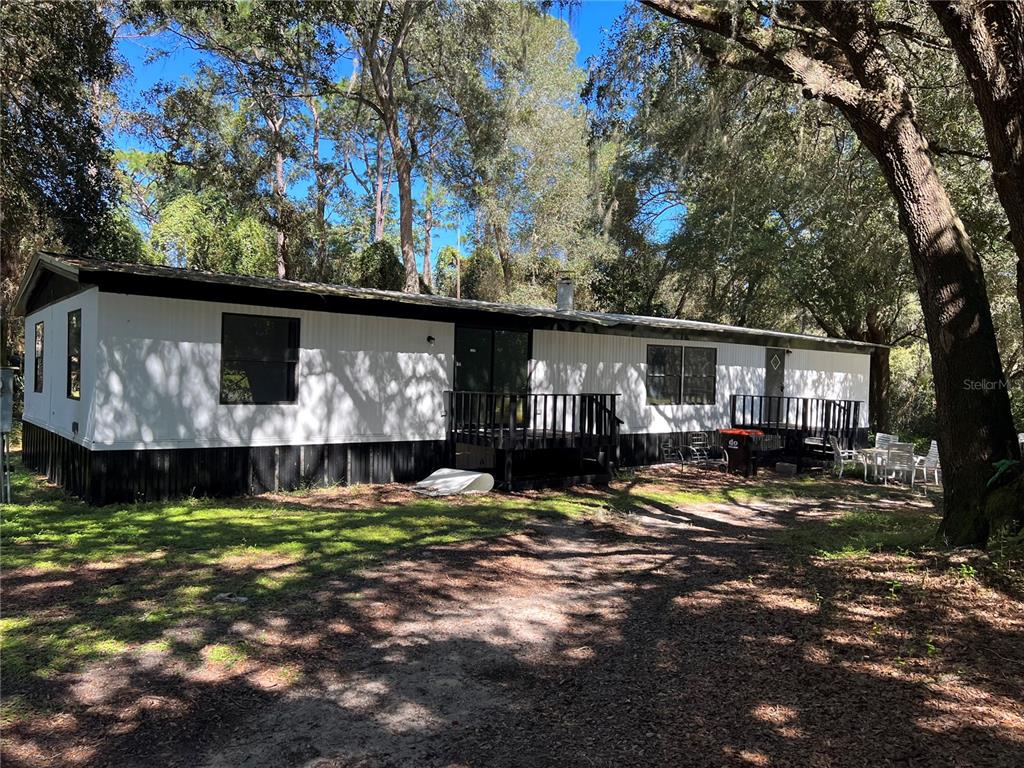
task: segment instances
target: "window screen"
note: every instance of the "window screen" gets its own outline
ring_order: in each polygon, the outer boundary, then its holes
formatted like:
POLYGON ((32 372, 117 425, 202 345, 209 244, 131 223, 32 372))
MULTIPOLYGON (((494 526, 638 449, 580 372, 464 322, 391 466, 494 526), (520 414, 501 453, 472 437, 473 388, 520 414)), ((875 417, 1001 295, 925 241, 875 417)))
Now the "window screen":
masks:
POLYGON ((649 345, 647 349, 647 403, 652 405, 671 404, 676 404, 680 403, 682 371, 682 348, 677 346, 649 345))
POLYGON ((66 392, 68 398, 78 400, 81 396, 81 309, 68 312, 67 339, 67 369, 66 392))
POLYGON ((43 391, 44 373, 44 322, 39 322, 35 324, 34 349, 34 392, 40 393, 43 391))
POLYGON ((689 404, 714 404, 716 399, 716 374, 717 348, 693 347, 686 347, 684 357, 683 402, 689 404))
POLYGON ((220 383, 222 404, 270 404, 295 402, 297 394, 296 370, 298 359, 299 333, 299 319, 225 313, 222 318, 222 353, 220 383))

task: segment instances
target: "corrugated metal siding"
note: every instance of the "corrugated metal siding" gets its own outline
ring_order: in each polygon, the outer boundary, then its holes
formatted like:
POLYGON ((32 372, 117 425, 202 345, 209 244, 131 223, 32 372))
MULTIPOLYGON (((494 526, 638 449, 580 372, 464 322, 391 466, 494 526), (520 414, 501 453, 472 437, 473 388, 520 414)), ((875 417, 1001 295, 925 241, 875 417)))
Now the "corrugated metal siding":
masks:
MULTIPOLYGON (((618 414, 623 420, 622 433, 662 434, 721 429, 730 425, 729 398, 730 394, 762 394, 764 387, 765 347, 749 345, 678 341, 650 338, 551 331, 534 331, 531 391, 544 393, 612 392, 619 395, 618 414), (652 406, 646 404, 646 365, 648 344, 713 347, 717 349, 718 374, 715 406, 684 405, 652 406)), ((865 401, 861 426, 866 426, 870 357, 865 354, 804 350, 795 350, 787 358, 786 395, 796 397, 822 397, 865 401)))
POLYGON ((101 293, 94 437, 97 449, 208 447, 238 445, 287 445, 444 439, 444 391, 451 388, 454 336, 453 325, 426 321, 347 315, 101 293), (283 405, 219 405, 221 314, 225 311, 301 318, 298 403, 283 405))

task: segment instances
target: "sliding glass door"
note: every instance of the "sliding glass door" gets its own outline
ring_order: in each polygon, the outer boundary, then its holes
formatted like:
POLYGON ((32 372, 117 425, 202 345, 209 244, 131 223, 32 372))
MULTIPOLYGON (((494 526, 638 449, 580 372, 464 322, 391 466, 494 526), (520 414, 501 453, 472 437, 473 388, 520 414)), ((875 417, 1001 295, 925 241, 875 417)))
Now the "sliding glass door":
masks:
MULTIPOLYGON (((487 393, 518 394, 527 393, 529 386, 529 371, 530 337, 528 331, 457 326, 455 336, 455 371, 454 382, 456 391, 487 393)), ((472 414, 474 421, 498 420, 502 424, 508 419, 511 398, 494 397, 485 401, 486 412, 472 414)), ((517 417, 521 420, 525 404, 521 398, 517 403, 517 417)), ((459 414, 459 419, 469 418, 470 414, 459 414)))

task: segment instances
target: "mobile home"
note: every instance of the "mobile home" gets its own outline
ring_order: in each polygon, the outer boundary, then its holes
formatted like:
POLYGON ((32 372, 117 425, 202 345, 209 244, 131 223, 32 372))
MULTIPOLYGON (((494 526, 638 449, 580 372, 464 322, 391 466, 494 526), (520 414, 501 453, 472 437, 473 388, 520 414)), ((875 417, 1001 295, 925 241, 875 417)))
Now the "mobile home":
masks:
POLYGON ((603 468, 656 463, 664 440, 743 424, 840 434, 848 443, 866 435, 871 345, 812 336, 670 319, 577 311, 572 306, 571 285, 560 285, 558 308, 541 308, 92 260, 40 252, 31 264, 16 301, 25 319, 24 461, 92 503, 202 495, 231 495, 312 485, 415 480, 449 464, 495 467, 501 481, 534 471, 555 454, 574 454, 603 468))

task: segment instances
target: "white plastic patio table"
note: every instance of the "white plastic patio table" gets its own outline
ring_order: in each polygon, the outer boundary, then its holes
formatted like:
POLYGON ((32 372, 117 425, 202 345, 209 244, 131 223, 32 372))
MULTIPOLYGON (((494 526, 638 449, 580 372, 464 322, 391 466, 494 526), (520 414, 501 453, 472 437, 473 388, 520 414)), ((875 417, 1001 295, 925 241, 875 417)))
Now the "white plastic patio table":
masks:
POLYGON ((865 468, 865 482, 868 478, 868 466, 872 467, 872 475, 874 480, 877 481, 878 469, 880 467, 884 468, 888 457, 888 448, 868 448, 859 450, 858 454, 863 457, 865 468))

